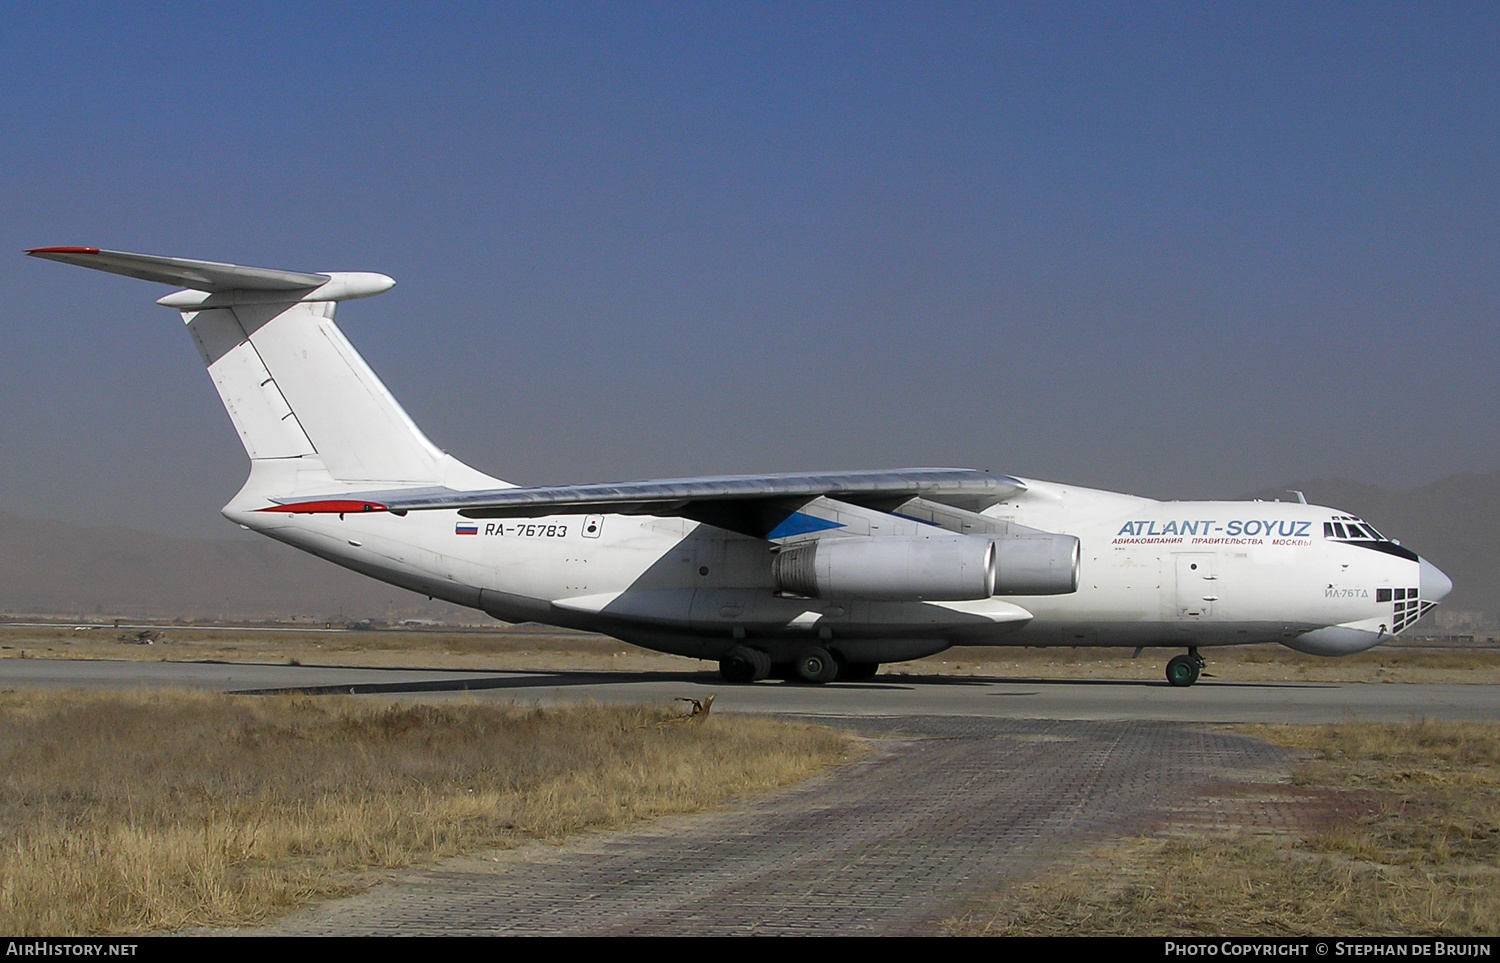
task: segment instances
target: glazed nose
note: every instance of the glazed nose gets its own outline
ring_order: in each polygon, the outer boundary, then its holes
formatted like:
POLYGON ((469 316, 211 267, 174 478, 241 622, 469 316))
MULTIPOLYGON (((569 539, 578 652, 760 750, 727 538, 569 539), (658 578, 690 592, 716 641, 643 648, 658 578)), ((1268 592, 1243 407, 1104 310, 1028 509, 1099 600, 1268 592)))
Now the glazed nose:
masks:
POLYGON ((1451 592, 1453 585, 1452 580, 1439 569, 1424 558, 1419 557, 1419 597, 1422 601, 1434 603, 1439 602, 1451 592))

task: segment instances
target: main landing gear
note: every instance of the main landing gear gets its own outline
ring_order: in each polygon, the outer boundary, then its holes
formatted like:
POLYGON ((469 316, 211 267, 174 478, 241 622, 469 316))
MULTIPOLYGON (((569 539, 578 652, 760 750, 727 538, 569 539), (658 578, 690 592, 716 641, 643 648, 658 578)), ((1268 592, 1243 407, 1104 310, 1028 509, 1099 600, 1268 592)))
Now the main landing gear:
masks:
POLYGON ((857 681, 872 679, 879 669, 879 663, 843 662, 822 646, 810 646, 801 650, 792 663, 772 663, 770 656, 764 652, 745 646, 737 646, 726 653, 720 663, 721 676, 730 683, 752 683, 771 676, 814 684, 825 684, 836 680, 857 681))
POLYGON ((743 646, 737 646, 729 651, 720 662, 721 676, 727 681, 733 683, 751 683, 765 678, 771 673, 772 665, 769 655, 759 650, 743 646))
POLYGON ((811 646, 800 651, 794 661, 794 670, 797 677, 803 681, 816 684, 822 684, 834 681, 839 676, 839 663, 831 653, 819 646, 811 646))
POLYGON ((1173 687, 1187 687, 1193 685, 1199 678, 1201 672, 1206 664, 1196 647, 1190 647, 1187 654, 1175 656, 1167 664, 1165 672, 1167 680, 1173 687))

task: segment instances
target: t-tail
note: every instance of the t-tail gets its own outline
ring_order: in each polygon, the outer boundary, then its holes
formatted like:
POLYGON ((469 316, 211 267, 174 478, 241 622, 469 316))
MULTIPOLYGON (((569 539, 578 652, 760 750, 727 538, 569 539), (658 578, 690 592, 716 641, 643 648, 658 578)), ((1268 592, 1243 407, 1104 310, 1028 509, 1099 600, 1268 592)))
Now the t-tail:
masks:
POLYGON ((223 511, 237 520, 272 503, 305 494, 434 487, 462 490, 503 487, 507 484, 480 473, 440 450, 425 436, 333 322, 338 302, 384 293, 396 283, 384 274, 352 272, 304 273, 77 247, 50 247, 27 251, 32 256, 185 288, 157 301, 179 311, 251 461, 247 483, 223 511))

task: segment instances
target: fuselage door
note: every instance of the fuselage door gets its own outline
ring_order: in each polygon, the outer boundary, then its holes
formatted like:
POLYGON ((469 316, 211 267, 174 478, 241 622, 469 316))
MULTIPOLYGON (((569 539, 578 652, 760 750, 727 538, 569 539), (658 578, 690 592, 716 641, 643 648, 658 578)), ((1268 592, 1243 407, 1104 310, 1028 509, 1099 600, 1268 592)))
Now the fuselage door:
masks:
POLYGON ((1218 598, 1218 585, 1213 566, 1214 556, 1206 554, 1176 554, 1177 618, 1187 620, 1205 619, 1212 615, 1213 604, 1218 598))

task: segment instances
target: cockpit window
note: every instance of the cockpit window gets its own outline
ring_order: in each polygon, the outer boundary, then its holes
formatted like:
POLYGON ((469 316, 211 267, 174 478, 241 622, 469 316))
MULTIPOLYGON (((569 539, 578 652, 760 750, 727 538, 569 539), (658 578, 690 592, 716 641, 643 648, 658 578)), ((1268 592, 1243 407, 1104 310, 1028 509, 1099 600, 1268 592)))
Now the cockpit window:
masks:
POLYGON ((1352 516, 1340 515, 1334 516, 1335 520, 1323 523, 1324 538, 1388 541, 1388 539, 1367 522, 1352 516))

